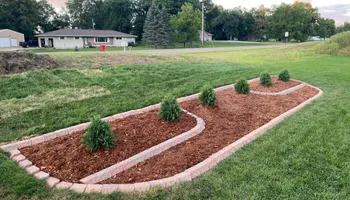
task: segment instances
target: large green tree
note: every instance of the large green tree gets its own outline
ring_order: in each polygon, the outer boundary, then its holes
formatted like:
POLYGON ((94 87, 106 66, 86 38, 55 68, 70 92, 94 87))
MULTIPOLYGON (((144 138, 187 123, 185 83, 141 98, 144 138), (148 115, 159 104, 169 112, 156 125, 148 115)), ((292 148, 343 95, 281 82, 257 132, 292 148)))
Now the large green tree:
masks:
POLYGON ((65 27, 69 25, 67 18, 55 12, 54 8, 45 0, 35 1, 37 0, 0 0, 0 29, 9 29, 20 32, 24 34, 26 39, 34 39, 34 35, 42 32, 54 30, 65 27))
POLYGON ((103 12, 105 17, 104 18, 105 22, 103 28, 106 29, 115 30, 127 33, 130 33, 132 30, 133 5, 130 0, 106 0, 103 6, 104 8, 103 12))
POLYGON ((319 18, 317 21, 316 26, 316 35, 317 35, 325 39, 328 37, 330 37, 336 33, 336 30, 335 21, 332 19, 319 18))
POLYGON ((271 14, 269 9, 262 5, 257 8, 253 8, 250 12, 252 13, 254 20, 254 24, 252 32, 252 36, 253 35, 255 39, 263 39, 267 36, 269 28, 269 17, 271 14))
POLYGON ((337 27, 336 32, 339 33, 343 32, 350 31, 350 22, 345 22, 344 25, 337 27))
POLYGON ((309 36, 313 34, 315 28, 315 24, 317 19, 319 15, 318 11, 309 4, 307 2, 306 4, 299 2, 297 2, 291 5, 289 4, 282 4, 274 9, 273 13, 270 19, 270 32, 273 37, 280 40, 284 39, 285 32, 289 32, 289 38, 299 41, 306 41, 309 36))
POLYGON ((192 42, 196 42, 200 41, 199 32, 201 28, 201 12, 193 7, 193 5, 189 3, 185 3, 181 8, 181 13, 180 11, 177 15, 173 15, 171 18, 171 23, 175 30, 175 37, 177 42, 185 44, 184 45, 184 47, 186 47, 186 43, 190 43, 192 47, 192 42))

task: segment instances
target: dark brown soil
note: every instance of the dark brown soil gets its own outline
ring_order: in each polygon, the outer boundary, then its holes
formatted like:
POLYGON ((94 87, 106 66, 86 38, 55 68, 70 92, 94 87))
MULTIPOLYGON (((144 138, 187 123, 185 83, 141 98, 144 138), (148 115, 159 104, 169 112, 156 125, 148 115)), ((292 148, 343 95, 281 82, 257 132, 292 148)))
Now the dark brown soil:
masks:
POLYGON ((182 172, 191 167, 201 162, 220 150, 256 129, 260 127, 276 117, 316 95, 318 91, 310 87, 309 86, 285 96, 267 96, 250 94, 248 95, 239 95, 232 90, 227 90, 217 93, 218 100, 215 107, 210 108, 206 108, 200 105, 198 100, 194 100, 182 103, 182 107, 204 119, 206 126, 205 130, 199 135, 158 155, 103 182, 105 184, 113 184, 132 183, 155 180, 172 176, 182 172))
POLYGON ((255 91, 264 92, 281 92, 285 90, 289 89, 298 85, 301 84, 299 81, 295 81, 291 80, 287 82, 285 82, 278 80, 278 77, 272 77, 272 85, 271 87, 267 87, 260 84, 260 81, 257 81, 250 84, 250 86, 251 90, 255 91))
POLYGON ((21 51, 13 51, 9 52, 0 52, 0 75, 5 74, 9 74, 20 73, 35 69, 49 69, 56 68, 59 66, 58 65, 52 58, 47 55, 37 55, 29 52, 21 51))
POLYGON ((112 129, 115 134, 117 139, 116 146, 108 152, 102 150, 94 153, 88 150, 85 146, 81 144, 81 138, 85 131, 80 132, 37 145, 25 148, 21 150, 24 156, 34 163, 39 168, 62 181, 77 182, 81 179, 124 160, 145 150, 152 147, 189 130, 196 126, 196 119, 184 113, 178 123, 172 123, 166 122, 158 118, 158 111, 152 111, 150 112, 117 120, 112 123, 112 129))

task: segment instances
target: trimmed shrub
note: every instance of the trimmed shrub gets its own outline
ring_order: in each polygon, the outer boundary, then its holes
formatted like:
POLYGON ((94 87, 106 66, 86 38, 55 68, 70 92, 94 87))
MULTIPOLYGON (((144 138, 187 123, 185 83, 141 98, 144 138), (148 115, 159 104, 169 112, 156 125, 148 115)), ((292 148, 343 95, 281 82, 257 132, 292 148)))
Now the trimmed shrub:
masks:
POLYGON ((213 106, 215 103, 216 99, 216 95, 214 90, 211 86, 207 85, 205 85, 201 90, 201 95, 200 93, 199 99, 202 105, 205 106, 213 106))
POLYGON ((287 70, 282 70, 284 71, 280 72, 280 75, 279 73, 278 79, 282 81, 287 82, 289 81, 291 77, 289 71, 287 70))
POLYGON ((175 122, 179 121, 181 114, 181 109, 178 103, 177 102, 175 97, 171 96, 168 96, 162 101, 159 116, 162 119, 169 122, 175 122))
POLYGON ((101 120, 99 116, 97 116, 93 118, 92 123, 88 126, 87 131, 83 136, 82 140, 82 144, 83 144, 90 150, 94 152, 103 149, 107 151, 111 149, 115 144, 115 137, 113 133, 112 132, 111 127, 109 123, 102 120, 101 120))
POLYGON ((238 80, 237 81, 235 85, 235 89, 237 93, 242 94, 248 94, 250 91, 250 85, 249 85, 247 80, 243 78, 242 78, 238 80))
POLYGON ((269 87, 272 85, 272 81, 271 76, 269 73, 265 72, 266 73, 262 73, 260 76, 260 81, 261 85, 263 85, 269 87))

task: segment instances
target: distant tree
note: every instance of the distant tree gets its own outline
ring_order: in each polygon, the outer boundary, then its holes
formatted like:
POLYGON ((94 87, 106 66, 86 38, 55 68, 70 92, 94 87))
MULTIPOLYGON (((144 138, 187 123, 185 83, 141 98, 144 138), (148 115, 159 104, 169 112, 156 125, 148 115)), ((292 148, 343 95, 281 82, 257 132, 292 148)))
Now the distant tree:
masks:
POLYGON ((319 15, 317 9, 312 8, 311 4, 305 3, 297 2, 292 5, 284 4, 284 3, 274 9, 273 14, 270 19, 270 28, 269 28, 271 35, 277 39, 283 40, 285 32, 289 32, 289 38, 294 39, 301 42, 306 41, 309 36, 314 32, 314 25, 319 15))
POLYGON ((70 18, 71 16, 72 27, 76 27, 84 29, 91 29, 94 27, 93 22, 94 20, 95 28, 98 29, 103 29, 105 20, 105 14, 107 14, 103 12, 104 6, 103 8, 104 2, 103 0, 69 0, 66 4, 70 18))
POLYGON ((252 33, 255 39, 263 39, 268 33, 269 24, 269 20, 270 10, 262 5, 257 8, 253 8, 250 12, 253 14, 254 22, 253 32, 252 33))
POLYGON ((143 42, 147 45, 153 46, 157 48, 159 45, 160 47, 160 43, 157 37, 157 33, 159 26, 158 20, 159 20, 160 15, 160 11, 158 7, 154 2, 149 9, 147 13, 147 17, 144 25, 143 38, 143 42))
POLYGON ((165 47, 170 46, 174 44, 174 32, 170 22, 170 17, 165 7, 163 6, 159 14, 159 18, 158 22, 159 22, 158 34, 157 35, 159 41, 160 39, 160 46, 165 47))
POLYGON ((221 38, 227 40, 232 40, 239 37, 239 28, 240 20, 242 20, 240 13, 239 14, 238 10, 224 10, 215 20, 213 23, 218 31, 222 31, 222 34, 223 38, 221 38))
POLYGON ((39 19, 38 24, 40 27, 40 32, 47 32, 65 28, 69 27, 70 23, 69 22, 70 20, 68 15, 65 10, 61 11, 61 13, 57 13, 50 3, 48 3, 47 0, 42 0, 38 1, 38 10, 40 21, 39 19))
POLYGON ((316 34, 321 37, 325 39, 326 37, 330 37, 336 33, 336 30, 335 21, 332 19, 319 18, 317 21, 316 26, 316 34))
POLYGON ((120 31, 122 32, 129 33, 132 31, 133 6, 131 1, 129 0, 107 0, 104 2, 103 9, 104 16, 105 21, 103 27, 104 29, 120 31))
POLYGON ((350 22, 345 22, 344 25, 337 27, 336 32, 339 33, 343 32, 350 31, 350 22))
POLYGON ((45 0, 35 1, 37 0, 0 0, 0 29, 9 29, 20 32, 24 34, 26 39, 34 39, 34 35, 41 32, 46 31, 50 31, 62 26, 66 26, 68 22, 63 22, 67 19, 60 18, 61 16, 55 12, 54 8, 45 0))
POLYGON ((186 43, 190 43, 192 47, 193 42, 200 42, 199 31, 201 28, 201 12, 193 7, 193 5, 189 3, 185 3, 181 8, 182 11, 178 13, 178 14, 171 17, 171 23, 175 30, 175 37, 177 42, 185 44, 184 45, 184 47, 186 47, 186 43))

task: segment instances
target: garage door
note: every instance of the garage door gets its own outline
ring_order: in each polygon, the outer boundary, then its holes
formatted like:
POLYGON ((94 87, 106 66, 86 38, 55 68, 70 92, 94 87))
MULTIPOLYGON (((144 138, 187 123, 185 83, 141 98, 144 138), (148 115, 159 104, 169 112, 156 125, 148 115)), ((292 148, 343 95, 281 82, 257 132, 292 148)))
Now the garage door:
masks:
POLYGON ((11 39, 12 47, 17 47, 17 40, 15 39, 11 39))
POLYGON ((11 47, 10 39, 8 38, 0 38, 0 48, 3 47, 11 47))

